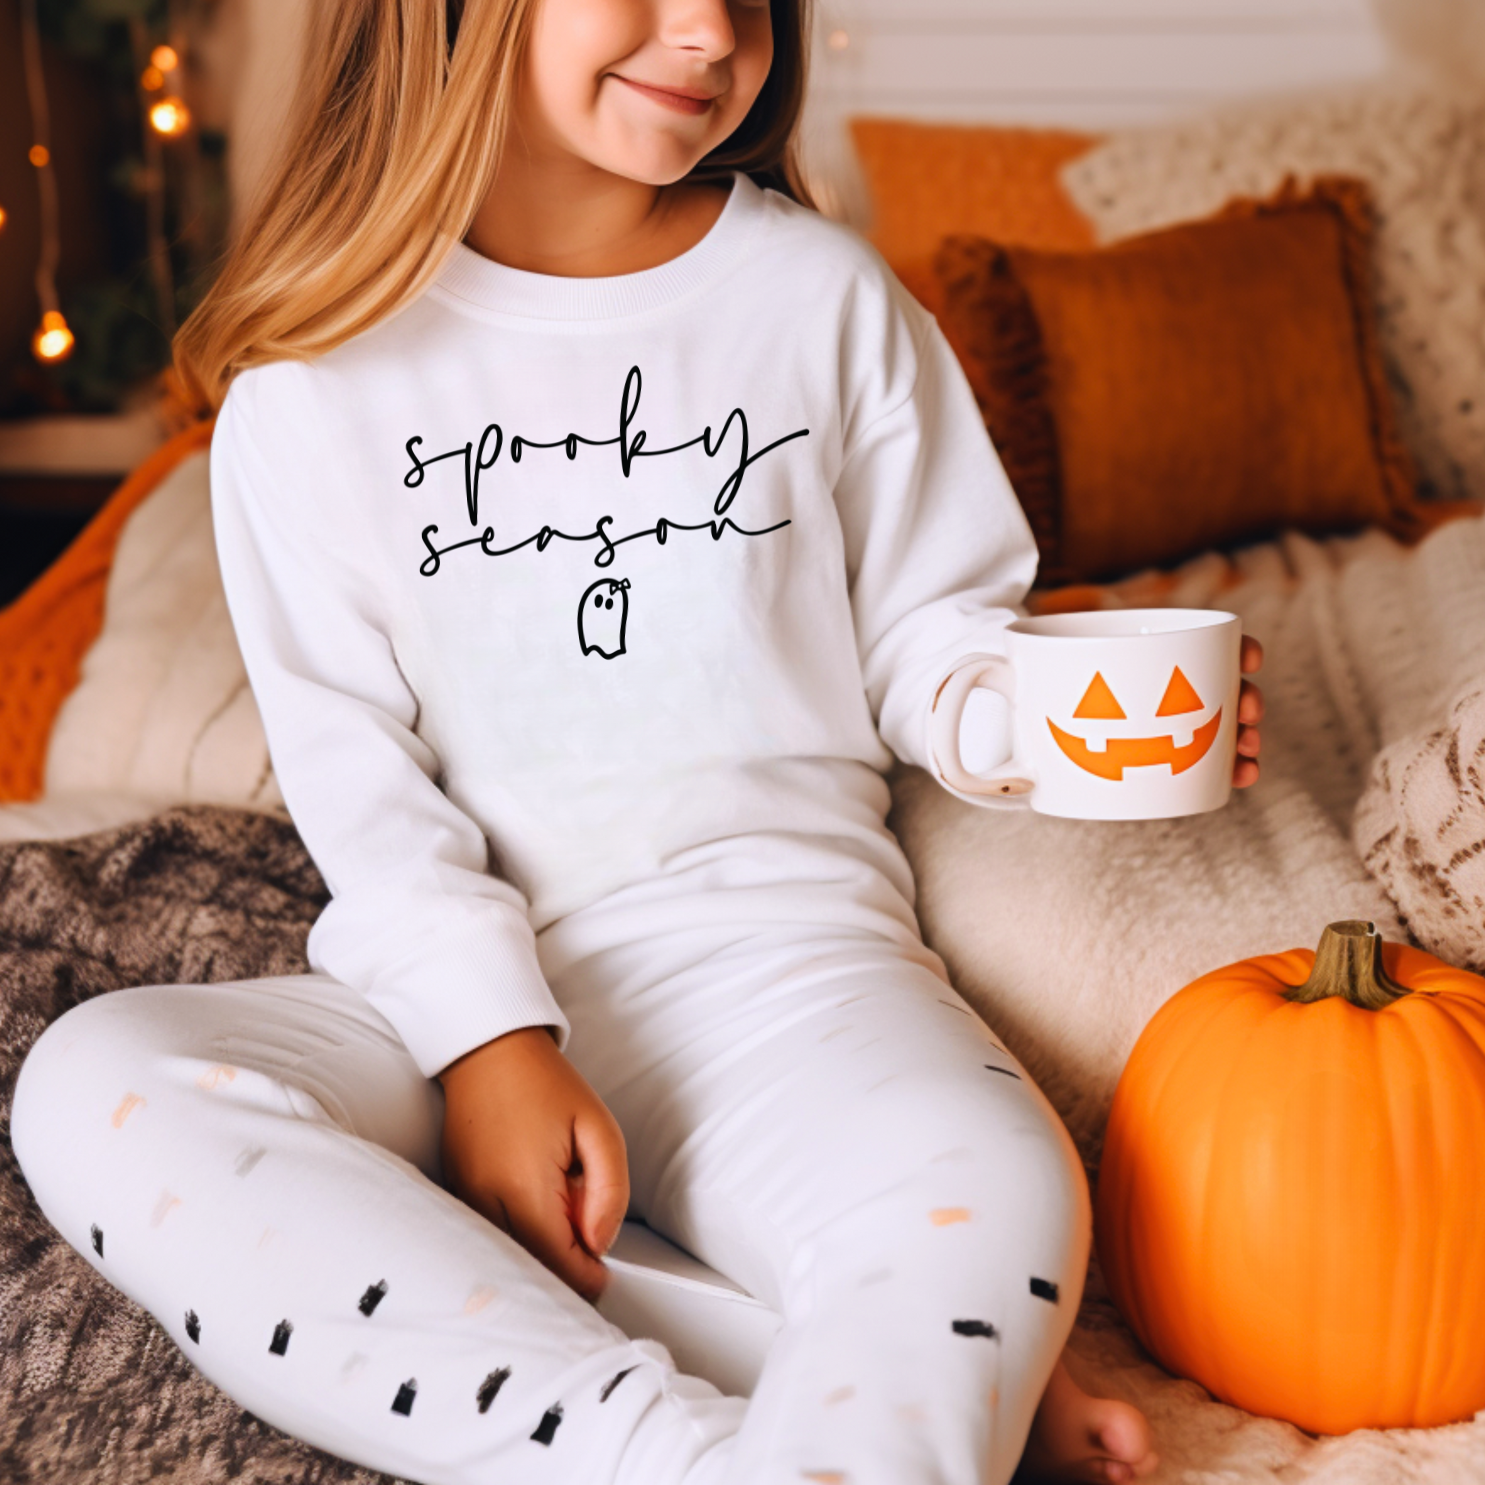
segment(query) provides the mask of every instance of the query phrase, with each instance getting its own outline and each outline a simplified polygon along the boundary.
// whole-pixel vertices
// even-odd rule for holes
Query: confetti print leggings
[[[751,1401],[680,1373],[661,1344],[624,1335],[509,1238],[440,1185],[441,1085],[424,1077],[388,1023],[356,992],[323,975],[117,991],[78,1006],[47,1029],[22,1067],[14,1105],[14,1150],[44,1214],[111,1284],[148,1310],[205,1376],[263,1421],[354,1462],[430,1485],[999,1485],[1010,1479],[1080,1298],[1091,1233],[1085,1178],[1068,1135],[1038,1088],[949,985],[935,954],[914,960],[888,940],[824,930],[772,941],[754,936],[655,979],[640,947],[584,960],[552,985],[574,1028],[568,1054],[617,1116],[629,1146],[634,1214],[771,1304],[786,1317]]]

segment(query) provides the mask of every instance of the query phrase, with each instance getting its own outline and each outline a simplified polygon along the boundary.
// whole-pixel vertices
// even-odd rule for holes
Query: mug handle
[[[1013,709],[1015,702],[1015,672],[1010,662],[1002,657],[982,654],[966,656],[941,684],[929,713],[929,758],[942,779],[955,788],[1001,807],[1027,808],[1034,785],[1025,764],[1014,758],[985,774],[974,774],[965,769],[959,749],[959,734],[965,707],[972,691],[979,688],[1000,694]]]

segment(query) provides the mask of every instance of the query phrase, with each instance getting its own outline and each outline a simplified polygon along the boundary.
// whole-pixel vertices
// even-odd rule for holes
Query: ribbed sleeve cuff
[[[432,1078],[464,1054],[500,1036],[528,1026],[550,1026],[556,1030],[558,1047],[565,1050],[571,1027],[550,991],[538,960],[533,939],[519,935],[494,937],[488,933],[470,934],[464,943],[443,936],[434,950],[417,957],[416,962],[381,970],[363,990],[371,1004],[389,1021],[425,1076]],[[330,950],[316,967],[354,984],[354,978],[336,970],[334,948],[321,946]]]

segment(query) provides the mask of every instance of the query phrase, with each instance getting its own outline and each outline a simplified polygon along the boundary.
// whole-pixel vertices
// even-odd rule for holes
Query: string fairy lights
[[[175,283],[166,230],[166,172],[163,145],[190,132],[193,115],[177,89],[183,59],[178,44],[150,44],[142,16],[128,17],[129,42],[133,51],[145,124],[142,133],[144,167],[137,178],[145,209],[148,261],[162,334],[168,342],[176,329]],[[30,342],[34,360],[44,365],[60,363],[70,356],[77,341],[60,307],[56,278],[61,244],[57,186],[51,150],[49,106],[43,66],[37,0],[20,0],[23,60],[32,139],[27,155],[38,181],[41,247],[34,276],[41,321]],[[0,231],[5,227],[6,212],[0,207]]]
[[[32,143],[27,157],[37,172],[41,225],[41,248],[35,275],[36,292],[42,312],[41,323],[31,339],[32,353],[40,363],[56,363],[71,355],[75,339],[60,309],[55,278],[60,249],[58,198],[50,147],[50,123],[42,62],[36,0],[21,0],[22,44],[26,88],[32,123]]]
[[[151,128],[161,136],[172,137],[181,134],[189,127],[191,115],[183,100],[174,94],[169,94],[152,103],[148,109],[147,115]],[[179,54],[173,46],[163,44],[154,47],[149,56],[149,62],[140,75],[141,85],[147,93],[157,92],[165,87],[171,74],[178,70],[180,63]]]
[[[190,124],[190,114],[182,100],[172,94],[145,106],[149,127],[144,130],[144,170],[141,177],[145,202],[148,258],[164,338],[172,340],[176,329],[174,276],[165,231],[165,165],[162,141],[183,135]],[[164,88],[179,66],[179,52],[171,45],[149,46],[144,20],[136,15],[129,20],[129,35],[142,92],[149,94],[155,73],[159,75]]]
[[[156,132],[167,137],[182,133],[188,127],[190,119],[189,111],[178,98],[170,97],[159,100],[149,108],[149,122]]]

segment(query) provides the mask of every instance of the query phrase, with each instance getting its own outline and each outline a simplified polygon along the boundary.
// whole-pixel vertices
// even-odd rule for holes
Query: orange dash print
[[[929,1216],[932,1223],[940,1227],[971,1221],[971,1213],[969,1209],[960,1207],[936,1208],[930,1211]]]
[[[855,1387],[848,1385],[836,1389],[825,1396],[824,1401],[825,1405],[835,1405],[849,1400],[855,1396]]]
[[[486,1285],[477,1287],[464,1302],[463,1311],[464,1315],[473,1315],[481,1311],[491,1303],[498,1293],[495,1287]]]
[[[181,1204],[181,1198],[175,1196],[167,1190],[162,1190],[153,1211],[150,1221],[150,1227],[159,1228],[173,1208]]]
[[[848,1477],[845,1472],[836,1470],[823,1470],[815,1471],[807,1470],[801,1472],[803,1478],[814,1482],[818,1485],[846,1485]]]
[[[196,1080],[198,1086],[209,1091],[214,1089],[224,1082],[229,1082],[235,1079],[237,1070],[230,1065],[218,1064],[204,1071]]]
[[[111,1116],[112,1126],[116,1129],[122,1128],[123,1124],[135,1108],[145,1105],[146,1100],[132,1092],[127,1092]]]

